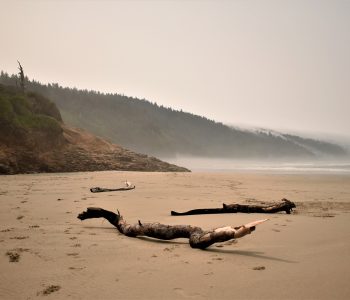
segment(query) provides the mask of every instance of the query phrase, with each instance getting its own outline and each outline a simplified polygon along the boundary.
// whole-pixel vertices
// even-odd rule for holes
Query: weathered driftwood
[[[172,216],[192,215],[203,214],[213,214],[236,213],[276,213],[281,211],[290,214],[292,209],[296,207],[294,203],[284,198],[283,198],[280,203],[276,203],[264,206],[260,205],[231,204],[226,204],[224,203],[222,208],[213,208],[195,209],[185,212],[181,212],[171,211]]]
[[[230,226],[215,229],[207,231],[204,230],[199,227],[188,225],[167,225],[156,223],[141,223],[139,220],[137,224],[128,224],[123,218],[120,213],[115,213],[101,208],[91,207],[77,216],[80,220],[84,220],[94,218],[104,218],[119,230],[119,232],[129,237],[145,236],[165,240],[170,240],[178,238],[188,238],[190,246],[194,248],[204,249],[217,242],[222,242],[242,237],[254,231],[256,226],[257,225],[267,220],[267,219],[257,221],[236,227]]]
[[[90,191],[93,193],[105,192],[120,191],[126,191],[130,190],[135,189],[135,185],[132,185],[130,182],[126,181],[125,180],[125,185],[124,187],[116,188],[104,188],[98,187],[90,188]]]
[[[93,193],[105,192],[120,191],[126,191],[130,190],[135,189],[135,186],[131,186],[129,187],[124,187],[112,189],[108,188],[104,188],[98,187],[90,188],[90,191]]]

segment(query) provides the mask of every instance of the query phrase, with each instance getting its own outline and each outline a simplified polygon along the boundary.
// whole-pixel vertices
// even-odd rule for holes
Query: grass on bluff
[[[61,117],[57,108],[52,102],[40,95],[31,92],[24,94],[14,87],[8,87],[0,84],[0,124],[4,127],[10,129],[21,129],[27,131],[49,131],[54,134],[59,134],[62,130],[59,121],[61,121]]]

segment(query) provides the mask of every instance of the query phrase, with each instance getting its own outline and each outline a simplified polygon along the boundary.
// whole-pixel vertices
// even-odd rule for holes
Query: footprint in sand
[[[75,252],[71,253],[68,253],[65,255],[70,256],[74,258],[75,258],[79,257],[79,253]]]
[[[69,227],[65,229],[64,232],[65,234],[69,234],[71,232],[69,232],[72,228],[73,227]]]
[[[70,267],[67,269],[72,270],[81,271],[82,270],[86,268],[87,267]]]
[[[212,260],[216,260],[221,261],[224,259],[220,257],[214,257],[216,258],[212,258]]]
[[[38,297],[40,295],[45,295],[45,296],[58,291],[61,289],[61,286],[57,285],[49,285],[51,286],[47,286],[44,290],[37,292]]]
[[[166,247],[162,250],[166,252],[171,252],[175,250],[175,248],[176,248],[180,245],[174,245],[170,247]]]
[[[1,232],[9,232],[15,229],[13,228],[6,228],[8,229],[4,229],[0,231]]]
[[[10,237],[10,239],[15,239],[20,240],[27,239],[30,237],[28,236],[18,236],[14,237]]]
[[[17,249],[13,249],[6,252],[6,254],[9,258],[9,262],[19,262],[21,255],[19,254],[23,252],[27,252],[30,250],[26,248],[15,248]]]
[[[9,258],[9,262],[18,262],[20,259],[20,254],[18,252],[14,251],[7,251],[6,254]]]
[[[254,267],[253,270],[257,270],[262,271],[260,270],[264,270],[267,268],[264,266],[256,266],[258,267]]]

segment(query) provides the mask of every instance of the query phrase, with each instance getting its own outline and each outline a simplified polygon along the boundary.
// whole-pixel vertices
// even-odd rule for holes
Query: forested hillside
[[[176,155],[191,155],[209,157],[244,158],[307,158],[323,156],[335,157],[345,155],[345,150],[337,145],[290,135],[276,134],[269,132],[254,132],[239,130],[194,114],[173,110],[142,99],[133,98],[118,94],[105,94],[93,91],[81,90],[61,87],[57,84],[44,85],[34,81],[28,81],[26,85],[28,90],[37,92],[44,95],[55,102],[61,113],[63,120],[68,124],[85,129],[118,144],[138,152],[165,157]],[[10,76],[2,72],[0,78],[0,83],[16,85],[16,76]]]
[[[188,170],[162,161],[153,157],[133,152],[99,138],[83,130],[72,128],[64,124],[59,111],[53,102],[36,92],[26,92],[21,88],[0,84],[0,174],[32,173],[41,172],[61,172],[84,171],[111,170],[156,171],[188,171]]]

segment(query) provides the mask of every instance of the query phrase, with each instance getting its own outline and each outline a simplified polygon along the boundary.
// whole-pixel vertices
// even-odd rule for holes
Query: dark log
[[[192,215],[205,214],[214,214],[237,213],[270,213],[285,212],[290,215],[292,209],[296,207],[294,203],[287,199],[283,198],[281,203],[276,203],[264,206],[260,205],[231,204],[226,204],[224,203],[222,208],[213,208],[195,209],[185,212],[181,212],[171,211],[172,216]]]
[[[119,212],[115,213],[101,208],[90,207],[85,211],[78,215],[79,220],[83,220],[95,218],[104,218],[117,228],[119,232],[129,237],[145,236],[165,240],[170,240],[178,238],[185,238],[189,239],[189,243],[192,248],[204,249],[217,242],[222,242],[242,237],[254,231],[257,225],[268,220],[266,219],[257,221],[236,227],[230,226],[218,228],[212,230],[206,231],[199,227],[188,225],[167,225],[156,223],[142,223],[139,221],[135,224],[128,224],[123,218]]]

